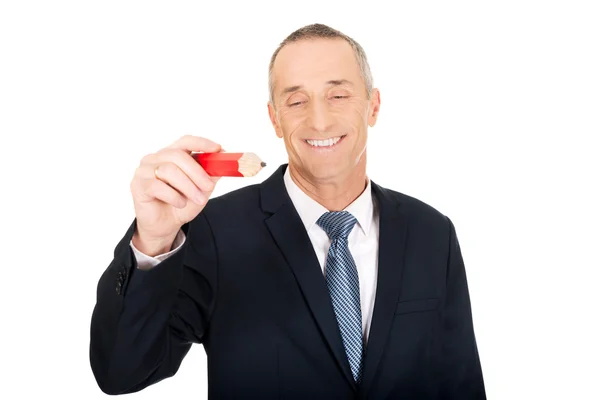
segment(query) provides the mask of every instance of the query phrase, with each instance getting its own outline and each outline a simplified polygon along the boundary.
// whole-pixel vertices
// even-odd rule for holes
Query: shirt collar
[[[311,229],[321,215],[329,211],[322,205],[306,194],[291,178],[289,165],[284,174],[284,183],[289,196],[301,219],[307,231]],[[371,190],[371,181],[367,177],[367,185],[365,189],[358,198],[344,209],[351,213],[357,220],[358,224],[365,236],[369,234],[373,220],[373,200]]]

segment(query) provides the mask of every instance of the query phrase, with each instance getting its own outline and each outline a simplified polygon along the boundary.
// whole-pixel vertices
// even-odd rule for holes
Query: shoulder
[[[221,221],[223,220],[230,221],[248,216],[260,209],[260,183],[258,184],[253,184],[227,192],[223,194],[210,198],[202,212],[208,219],[215,219]]]
[[[233,206],[240,207],[251,206],[258,207],[258,201],[260,197],[260,183],[256,184],[253,184],[239,188],[211,198],[206,207],[216,210],[226,208]]]
[[[377,197],[389,204],[396,207],[400,212],[409,222],[413,227],[418,226],[432,228],[436,230],[448,231],[451,224],[450,218],[437,208],[418,198],[399,191],[377,185],[373,183],[375,193]]]

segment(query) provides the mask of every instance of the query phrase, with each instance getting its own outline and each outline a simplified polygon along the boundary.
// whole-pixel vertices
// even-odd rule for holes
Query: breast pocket
[[[437,298],[430,298],[428,299],[419,299],[404,301],[397,303],[396,314],[405,314],[419,312],[433,311],[437,310],[439,302]]]

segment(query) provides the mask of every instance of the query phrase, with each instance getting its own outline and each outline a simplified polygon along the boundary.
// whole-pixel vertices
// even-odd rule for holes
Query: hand
[[[130,185],[136,217],[136,231],[133,237],[133,243],[136,248],[151,257],[169,251],[178,232],[183,225],[193,219],[202,211],[220,178],[209,176],[201,166],[190,156],[191,152],[221,152],[221,145],[204,138],[187,135],[157,152],[143,157],[135,173]]]

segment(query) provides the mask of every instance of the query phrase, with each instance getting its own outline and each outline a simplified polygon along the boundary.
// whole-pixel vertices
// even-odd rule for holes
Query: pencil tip
[[[265,162],[261,162],[261,167],[266,167],[266,163]]]

